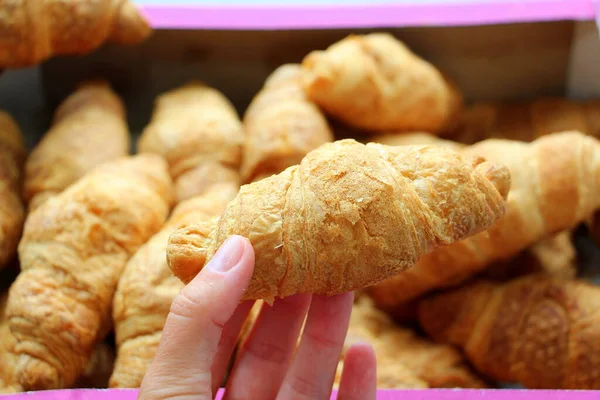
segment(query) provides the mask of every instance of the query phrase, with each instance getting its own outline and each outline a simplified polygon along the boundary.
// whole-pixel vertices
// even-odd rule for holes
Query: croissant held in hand
[[[510,184],[509,172],[505,167],[489,163],[480,158],[464,158],[457,153],[437,146],[414,146],[392,147],[371,143],[366,145],[347,139],[323,145],[306,156],[299,165],[290,167],[281,173],[243,187],[221,216],[207,223],[182,227],[170,237],[167,254],[169,264],[175,275],[188,283],[211,258],[227,237],[237,234],[247,237],[255,248],[256,262],[253,278],[245,294],[245,299],[271,299],[306,292],[332,295],[346,292],[380,281],[409,267],[434,246],[452,243],[489,227],[504,211],[504,200]]]
[[[437,340],[463,347],[470,360],[478,370],[499,381],[508,382],[518,382],[528,388],[537,389],[600,389],[600,325],[597,321],[600,304],[600,288],[584,282],[537,276],[528,276],[503,285],[482,281],[431,297],[421,302],[419,311],[421,324],[427,333]]]
[[[75,1],[53,0],[0,0],[0,57],[0,68],[15,68],[35,65],[55,55],[76,54],[83,54],[91,52],[107,41],[123,44],[134,44],[143,40],[150,34],[151,30],[148,24],[140,14],[132,0],[79,0]]]

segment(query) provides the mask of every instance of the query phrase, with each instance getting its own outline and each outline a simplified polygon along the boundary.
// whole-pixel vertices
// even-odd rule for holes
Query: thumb
[[[254,254],[252,246],[248,240],[239,236],[232,236],[225,242],[206,266],[179,294],[174,300],[165,324],[157,353],[142,383],[139,396],[140,399],[151,399],[176,397],[181,400],[186,399],[211,399],[211,369],[217,350],[224,324],[229,320],[237,307],[249,283],[254,267]]]

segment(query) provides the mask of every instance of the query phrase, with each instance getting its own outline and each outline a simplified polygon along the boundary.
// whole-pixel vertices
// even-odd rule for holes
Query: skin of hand
[[[254,301],[240,302],[254,270],[254,252],[249,240],[239,236],[231,236],[221,247],[209,263],[180,293],[173,301],[156,355],[142,383],[138,397],[141,400],[198,400],[213,399],[225,374],[242,326]],[[303,294],[275,300],[272,306],[264,305],[230,372],[224,398],[228,400],[276,399],[323,400],[330,398],[336,370],[347,332],[354,294],[348,293],[331,297]],[[373,347],[364,343],[357,343],[346,352],[337,400],[374,400],[376,396],[376,361]],[[302,329],[302,336],[298,345],[298,337]]]

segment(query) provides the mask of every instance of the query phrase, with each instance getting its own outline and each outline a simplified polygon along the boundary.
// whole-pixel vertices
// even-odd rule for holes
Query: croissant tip
[[[126,0],[119,9],[110,39],[114,42],[125,45],[131,45],[139,43],[148,38],[152,33],[152,29],[148,21],[141,13],[135,4],[131,0]]]
[[[510,190],[511,182],[511,178],[509,170],[506,166],[486,161],[483,157],[475,157],[473,163],[477,171],[480,173],[493,184],[496,189],[503,199],[506,199]]]

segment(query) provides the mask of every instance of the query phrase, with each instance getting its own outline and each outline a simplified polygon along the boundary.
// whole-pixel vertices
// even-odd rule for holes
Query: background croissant
[[[246,135],[243,161],[241,169],[242,177],[245,183],[278,173],[288,167],[299,163],[307,153],[325,143],[333,141],[333,135],[326,119],[320,109],[307,98],[301,85],[302,71],[298,64],[286,64],[276,69],[267,79],[264,86],[254,98],[245,112],[243,121]]]
[[[363,341],[373,345],[377,358],[378,388],[423,387],[423,382],[427,387],[436,388],[482,388],[488,386],[471,369],[461,353],[451,346],[438,344],[417,335],[412,329],[395,324],[389,317],[375,307],[367,296],[359,296],[353,307],[345,347],[349,347],[352,343]],[[341,372],[341,364],[338,368],[338,373]]]
[[[373,33],[365,35],[351,35],[322,51],[314,51],[308,54],[302,62],[303,74],[303,85],[309,99],[324,109],[327,113],[348,124],[362,129],[374,131],[423,131],[437,133],[447,131],[457,118],[462,106],[462,96],[443,74],[432,65],[411,52],[404,44],[388,33]]]
[[[167,160],[175,186],[175,197],[178,202],[201,194],[214,184],[226,182],[239,185],[239,168],[242,161],[242,147],[244,143],[244,131],[236,110],[228,99],[220,92],[197,81],[192,81],[181,87],[162,94],[157,98],[151,122],[144,130],[138,141],[138,152],[143,153],[152,153],[159,154]]]
[[[437,340],[462,347],[470,360],[479,371],[500,382],[518,382],[529,388],[564,389],[600,389],[600,325],[597,321],[600,304],[600,288],[584,282],[537,276],[528,276],[504,284],[479,281],[423,300],[419,309],[420,322],[426,332]]]
[[[127,155],[129,151],[130,141],[123,102],[106,81],[87,81],[80,84],[75,91],[62,102],[55,112],[51,128],[33,150],[25,165],[24,198],[28,202],[30,211],[35,209],[48,198],[62,191],[98,165]]]
[[[83,372],[95,347],[105,334],[110,316],[112,300],[119,276],[129,257],[153,234],[159,229],[166,219],[172,194],[166,163],[160,157],[153,155],[142,155],[121,159],[98,167],[61,193],[47,200],[28,216],[19,248],[21,272],[10,289],[6,313],[7,323],[16,341],[9,354],[15,361],[5,365],[17,385],[24,390],[38,390],[71,387]]]
[[[0,68],[12,68],[32,66],[56,55],[77,54],[89,53],[108,41],[123,44],[135,44],[148,37],[151,31],[149,25],[137,10],[133,0],[79,0],[75,1],[53,0],[0,0],[0,32]]]

